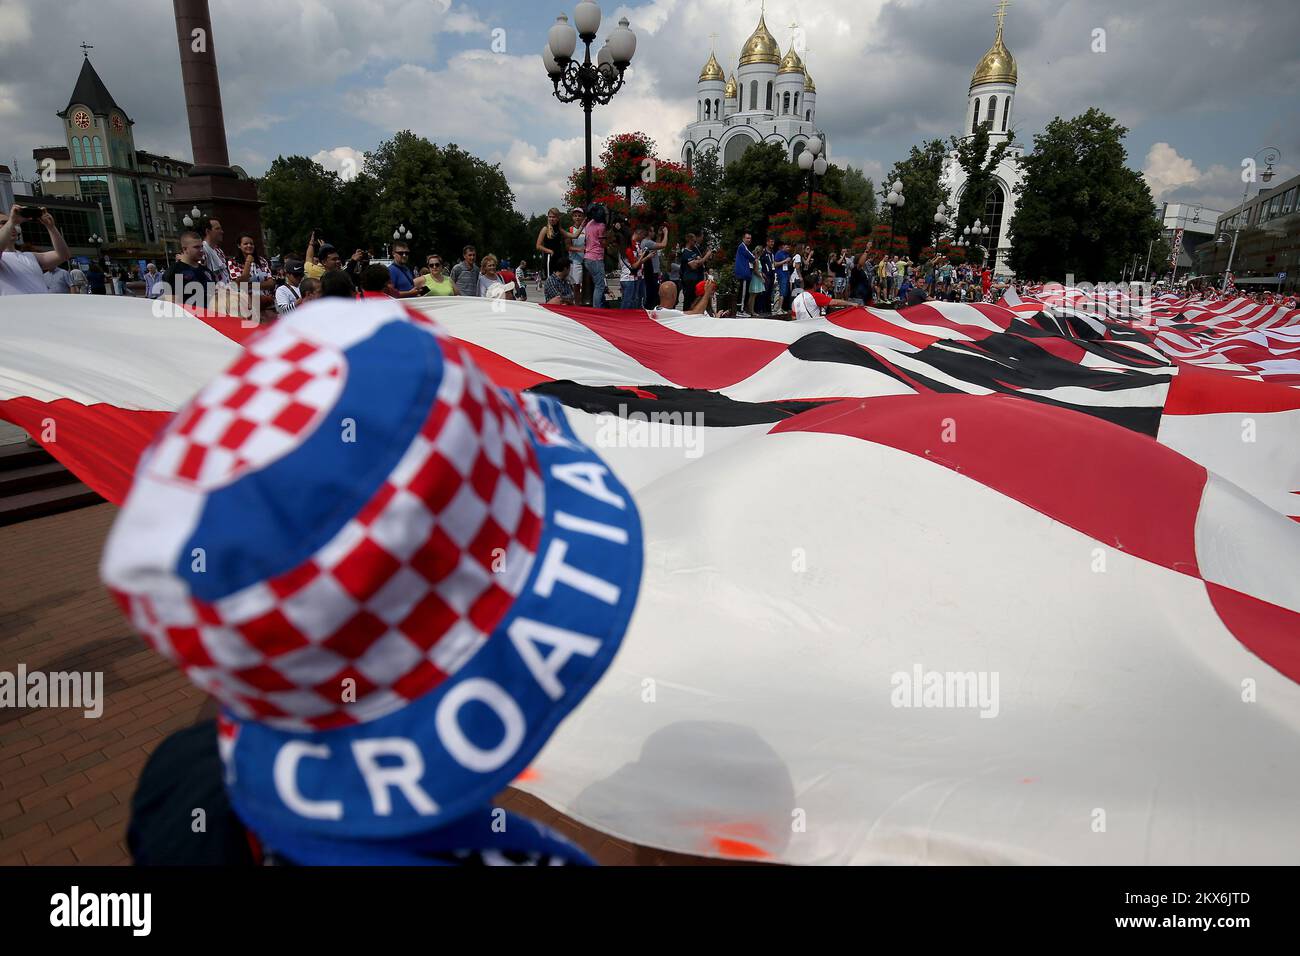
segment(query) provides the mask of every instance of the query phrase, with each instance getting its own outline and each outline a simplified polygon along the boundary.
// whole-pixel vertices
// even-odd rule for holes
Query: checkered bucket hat
[[[637,597],[643,556],[639,520],[632,497],[596,454],[577,440],[553,399],[504,392],[491,384],[462,347],[432,322],[392,301],[322,301],[296,311],[246,343],[247,353],[184,407],[145,453],[104,552],[101,575],[139,633],[224,705],[219,742],[233,805],[245,822],[285,853],[301,840],[392,840],[442,827],[477,809],[525,768],[563,717],[582,699],[614,655]]]

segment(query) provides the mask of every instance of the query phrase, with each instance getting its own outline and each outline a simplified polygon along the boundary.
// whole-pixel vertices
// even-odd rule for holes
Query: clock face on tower
[[[73,119],[76,126],[83,130],[88,128],[91,124],[91,119],[88,113],[83,110],[78,110],[74,115]]]

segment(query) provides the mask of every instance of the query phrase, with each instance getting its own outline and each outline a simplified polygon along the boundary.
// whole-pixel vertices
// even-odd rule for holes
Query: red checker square
[[[255,667],[242,669],[234,672],[234,676],[244,683],[254,687],[266,693],[295,690],[296,686],[281,673],[269,665],[263,664]]]
[[[429,415],[421,429],[421,434],[425,437],[434,440],[441,431],[451,410],[449,405],[443,401],[436,401]]]
[[[454,570],[459,563],[461,554],[460,549],[440,527],[435,527],[426,543],[410,560],[410,566],[428,581],[435,584],[442,580]]]
[[[275,426],[292,435],[296,435],[308,426],[316,414],[316,410],[295,401],[290,403],[272,422]]]
[[[379,687],[362,672],[351,665],[338,672],[330,678],[316,685],[312,689],[325,700],[336,703],[340,706],[346,706],[343,696],[345,688],[343,682],[349,679],[355,682],[355,700],[360,701]]]
[[[318,347],[306,342],[297,343],[279,357],[287,362],[294,363],[300,362],[316,353]]]
[[[471,606],[468,617],[475,627],[485,633],[490,633],[506,614],[513,600],[512,596],[494,582]]]
[[[498,557],[503,557],[509,546],[510,536],[489,516],[484,522],[475,538],[471,541],[467,549],[477,562],[488,570],[493,570],[494,560]],[[499,554],[493,553],[499,549]]]
[[[247,419],[235,419],[218,441],[219,445],[233,451],[239,449],[257,427],[255,423]]]
[[[448,675],[430,661],[422,660],[415,668],[405,674],[390,687],[392,691],[407,700],[412,700],[440,685]]]
[[[369,526],[384,510],[396,492],[396,488],[390,482],[385,482],[375,496],[363,506],[356,519],[362,526]]]
[[[332,574],[354,598],[364,602],[377,593],[398,570],[401,562],[382,548],[373,540],[366,537],[333,569]]]
[[[466,388],[460,408],[470,421],[476,433],[481,432],[483,423],[483,408],[479,401],[474,398]]]
[[[175,427],[175,433],[179,435],[188,435],[198,423],[206,409],[202,406],[195,404],[185,409],[176,420]]]
[[[166,632],[169,641],[182,667],[209,667],[213,665],[213,660],[201,641],[199,629],[194,628],[169,628]]]
[[[445,510],[448,504],[460,489],[463,480],[450,462],[439,453],[434,452],[408,484],[409,490],[423,500],[430,510],[436,514]]]
[[[222,403],[225,407],[233,409],[239,409],[249,400],[258,393],[258,389],[255,385],[246,382],[242,384]]]
[[[350,660],[355,660],[361,657],[372,644],[387,632],[388,627],[384,622],[370,612],[362,610],[352,617],[324,642],[322,646],[340,656]]]
[[[401,631],[414,643],[426,651],[436,644],[459,619],[457,613],[450,607],[434,592],[430,592],[421,600],[407,617],[399,626]]]
[[[190,444],[177,470],[179,476],[193,481],[197,479],[207,452],[206,447],[198,445]]]
[[[521,512],[519,524],[515,530],[515,539],[530,551],[536,551],[541,532],[542,520],[540,516],[526,505]]]
[[[289,373],[279,381],[275,383],[274,387],[280,390],[291,394],[296,392],[301,388],[312,380],[313,376],[301,369],[296,369]]]
[[[484,502],[491,502],[494,496],[496,485],[500,475],[500,469],[491,463],[485,454],[481,453],[477,456],[469,476],[469,480],[473,489]]]
[[[278,598],[283,599],[290,597],[312,582],[321,572],[319,568],[314,561],[309,560],[299,567],[268,581],[268,585]]]
[[[261,616],[236,626],[236,630],[245,637],[248,643],[266,657],[275,657],[306,646],[310,643],[278,609],[274,609]]]
[[[524,461],[516,450],[508,445],[504,445],[504,463],[503,470],[506,477],[515,485],[522,488],[526,469]]]
[[[260,360],[254,355],[246,351],[227,371],[227,375],[237,378],[241,377],[248,373]]]
[[[225,624],[224,620],[214,606],[206,602],[191,598],[191,603],[196,615],[200,621],[206,624],[215,626]]]

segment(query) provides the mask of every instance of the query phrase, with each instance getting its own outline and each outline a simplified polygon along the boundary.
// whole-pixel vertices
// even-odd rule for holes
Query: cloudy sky
[[[582,111],[553,99],[539,56],[554,17],[574,4],[532,0],[210,0],[232,161],[259,175],[276,155],[300,153],[338,169],[400,128],[409,128],[440,143],[453,142],[501,165],[526,213],[558,203],[563,179],[582,160]],[[1020,67],[1014,124],[1027,148],[1047,121],[1098,105],[1129,127],[1129,162],[1146,173],[1157,199],[1201,203],[1221,211],[1241,200],[1241,159],[1270,144],[1282,149],[1284,175],[1300,168],[1300,5],[1291,0],[1012,0],[1004,36]],[[768,0],[767,22],[785,49],[795,21],[802,27],[818,92],[818,120],[829,136],[833,161],[853,164],[878,177],[915,142],[959,132],[971,71],[994,37],[994,0]],[[82,60],[81,42],[93,44],[92,60],[111,92],[133,120],[137,147],[188,159],[190,152],[170,0],[64,0],[55,7],[35,0],[0,0],[0,161],[32,174],[32,148],[63,141],[56,111],[65,107]],[[594,117],[596,137],[639,129],[655,137],[664,155],[678,157],[685,125],[694,118],[694,86],[715,32],[718,55],[728,73],[758,18],[761,0],[649,0],[617,6],[606,2],[602,36],[626,14],[640,41],[627,87]]]

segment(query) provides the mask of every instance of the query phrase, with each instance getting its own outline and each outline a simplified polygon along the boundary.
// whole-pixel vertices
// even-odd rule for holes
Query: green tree
[[[723,171],[717,150],[713,148],[695,154],[692,163],[692,181],[696,195],[694,201],[688,204],[679,220],[683,231],[703,232],[712,238],[717,237],[720,227],[719,210],[724,181]]]
[[[273,160],[267,172],[258,182],[259,197],[264,203],[261,213],[262,222],[269,236],[271,254],[282,253],[301,259],[312,231],[327,239],[357,234],[360,227],[360,215],[353,207],[360,204],[359,194],[368,187],[364,183],[356,187],[343,183],[337,173],[326,170],[308,157],[295,155],[287,157],[280,156]]]
[[[820,181],[821,190],[830,198],[834,205],[847,211],[853,216],[857,236],[870,235],[877,221],[875,188],[871,179],[860,169],[848,166],[842,168],[832,164],[828,168],[827,175]]]
[[[976,220],[989,221],[988,206],[989,197],[999,188],[994,172],[1013,143],[1011,137],[1007,137],[990,149],[990,122],[979,124],[974,134],[969,137],[952,137],[951,145],[956,154],[956,161],[965,174],[965,180],[956,214],[956,221],[960,227],[970,225]]]
[[[1160,223],[1152,216],[1153,201],[1149,188],[1139,173],[1128,167],[1123,140],[1128,130],[1102,111],[1093,108],[1069,120],[1054,118],[1035,139],[1034,150],[1022,159],[1024,175],[1018,190],[1017,210],[1009,225],[1013,248],[1007,261],[1021,276],[1062,279],[1071,274],[1080,280],[1099,281],[1117,280],[1125,261],[1140,253],[1144,260],[1149,243],[1160,234]]]
[[[911,148],[909,158],[896,162],[881,189],[882,204],[894,181],[902,180],[905,206],[894,214],[894,234],[907,236],[910,258],[915,261],[920,258],[922,248],[929,245],[935,231],[934,215],[940,202],[946,202],[947,197],[940,181],[947,152],[947,148],[942,140],[936,139]],[[892,207],[886,205],[881,208],[882,220],[888,221]]]
[[[787,156],[782,144],[766,143],[749,147],[740,157],[725,168],[718,204],[718,236],[723,248],[733,248],[747,230],[757,238],[765,238],[770,217],[791,208],[805,186],[805,176]]]

